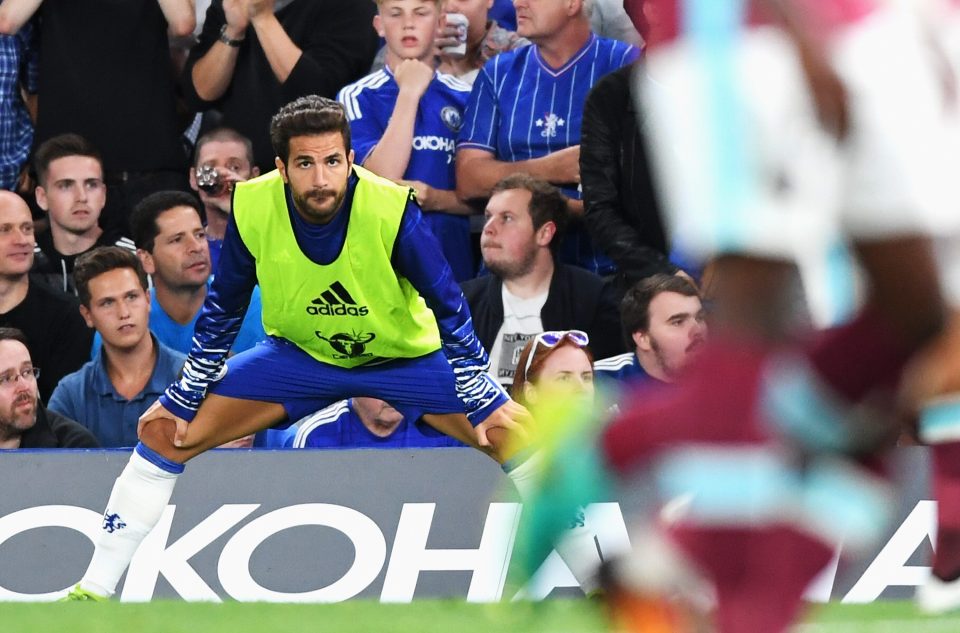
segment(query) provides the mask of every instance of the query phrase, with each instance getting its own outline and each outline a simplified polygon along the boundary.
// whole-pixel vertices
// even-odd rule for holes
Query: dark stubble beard
[[[650,342],[651,348],[654,353],[657,364],[660,368],[664,375],[671,379],[675,378],[676,373],[667,363],[660,345],[655,338],[651,337]]]
[[[34,408],[29,423],[25,424],[18,418],[16,418],[13,409],[19,405],[27,396],[22,398],[18,397],[12,402],[7,416],[0,418],[0,440],[5,440],[20,436],[34,426],[36,422],[37,408],[37,398],[33,399]]]
[[[330,211],[319,211],[310,206],[310,202],[312,191],[304,195],[298,193],[294,191],[292,194],[294,205],[303,218],[309,222],[314,223],[325,224],[330,222],[336,214],[343,202],[346,193],[346,189],[337,193],[334,199],[334,203]]]
[[[527,252],[523,259],[517,262],[505,262],[485,261],[486,267],[496,276],[504,280],[512,280],[523,276],[527,274],[533,269],[537,255],[537,248],[531,248]]]

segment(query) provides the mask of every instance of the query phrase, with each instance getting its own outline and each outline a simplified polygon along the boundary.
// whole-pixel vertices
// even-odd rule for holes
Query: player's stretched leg
[[[239,399],[209,394],[189,427],[181,446],[173,446],[176,423],[173,419],[159,418],[146,423],[141,432],[141,440],[114,486],[104,514],[104,520],[90,565],[72,595],[81,598],[89,594],[104,597],[112,596],[120,579],[141,542],[157,523],[171,496],[177,479],[187,461],[205,451],[229,441],[270,427],[285,417],[285,411],[280,404]]]
[[[931,446],[932,465],[932,491],[938,503],[936,539],[930,579],[917,590],[917,603],[923,610],[934,613],[943,612],[960,608],[960,312],[954,312],[946,332],[918,357],[908,372],[904,390],[906,399],[920,410],[918,434],[921,441]]]
[[[930,613],[941,613],[960,609],[960,439],[939,443],[932,443],[933,477],[932,491],[937,501],[937,524],[935,544],[930,578],[917,589],[917,602],[921,609]],[[954,424],[960,425],[960,393],[954,393],[951,401],[941,401],[930,405],[925,412],[924,418],[928,421],[942,422],[949,416]]]

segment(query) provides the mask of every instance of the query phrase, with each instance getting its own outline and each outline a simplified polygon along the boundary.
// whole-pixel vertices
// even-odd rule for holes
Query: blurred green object
[[[523,578],[530,578],[554,548],[554,544],[565,530],[583,521],[583,508],[590,503],[609,500],[612,496],[613,482],[598,442],[607,416],[608,395],[599,392],[593,397],[558,393],[543,398],[529,408],[538,428],[535,443],[540,466],[533,497],[525,499],[513,557],[514,568]]]

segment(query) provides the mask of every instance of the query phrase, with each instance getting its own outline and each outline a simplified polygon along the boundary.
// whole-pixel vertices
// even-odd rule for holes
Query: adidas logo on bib
[[[306,309],[307,314],[318,316],[366,316],[369,311],[368,306],[358,306],[357,303],[346,289],[340,282],[336,281],[326,290],[321,293],[320,297],[315,298]]]

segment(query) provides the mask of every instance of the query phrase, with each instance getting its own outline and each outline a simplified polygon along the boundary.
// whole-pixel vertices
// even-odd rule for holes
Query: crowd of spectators
[[[35,372],[21,369],[19,357],[0,360],[15,373],[0,388],[37,387],[37,425],[56,413],[77,420],[103,446],[133,446],[137,418],[179,371],[219,259],[235,184],[276,168],[267,130],[269,118],[285,103],[309,93],[338,98],[350,119],[356,165],[411,186],[466,298],[496,379],[510,388],[523,348],[542,331],[583,330],[602,373],[668,380],[672,366],[703,337],[698,291],[672,262],[647,170],[628,86],[643,41],[619,0],[578,0],[572,3],[486,0],[129,0],[121,7],[106,0],[1,0],[0,9],[0,289],[0,327],[15,328],[3,350],[26,343]],[[246,446],[458,446],[378,399],[356,397],[297,421],[289,430],[242,442]],[[676,316],[658,295],[663,289],[684,304],[686,344],[655,339],[656,326]],[[633,284],[659,279],[660,290],[647,291],[643,317],[622,335],[620,298],[637,310]],[[262,340],[259,291],[255,290],[234,353]],[[0,410],[0,441],[14,448],[27,425]],[[453,13],[467,17],[462,51]]]

